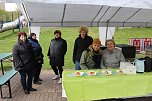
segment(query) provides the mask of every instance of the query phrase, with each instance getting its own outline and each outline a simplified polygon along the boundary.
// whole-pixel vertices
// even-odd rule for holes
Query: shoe
[[[40,79],[39,77],[38,81],[42,81],[41,77]]]
[[[41,85],[41,82],[37,81],[36,83],[35,81],[32,83],[39,85]]]
[[[24,90],[24,93],[27,95],[31,94],[30,93],[28,90]]]
[[[61,84],[62,82],[62,78],[60,78],[60,81],[59,79],[58,84]]]
[[[55,75],[52,79],[52,80],[56,80],[56,79],[60,78],[59,75]]]
[[[38,91],[36,90],[38,89],[32,88],[28,91]]]

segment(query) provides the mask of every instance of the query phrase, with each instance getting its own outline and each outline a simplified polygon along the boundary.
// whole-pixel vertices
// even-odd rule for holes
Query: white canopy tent
[[[0,0],[3,2],[17,2],[19,7],[26,19],[30,22],[30,26],[35,27],[73,27],[82,25],[100,27],[151,27],[152,25],[152,1],[148,0],[96,0],[23,0]],[[109,33],[107,29],[105,34]]]
[[[27,2],[23,4],[22,5],[26,13],[27,19],[28,17],[31,24],[31,26],[53,27],[55,26],[58,27],[69,27],[74,26],[72,27],[83,25],[91,26],[104,27],[150,27],[152,26],[152,10],[150,9],[141,8],[121,7],[117,7],[104,5],[100,5],[80,4],[67,4],[41,3],[31,3]]]
[[[131,26],[140,27],[151,27],[152,25],[152,1],[148,0],[97,0],[0,0],[2,2],[17,2],[20,9],[26,18],[30,21],[32,27],[33,26],[51,27],[58,26],[64,27],[85,25],[89,26],[106,27],[133,27]]]

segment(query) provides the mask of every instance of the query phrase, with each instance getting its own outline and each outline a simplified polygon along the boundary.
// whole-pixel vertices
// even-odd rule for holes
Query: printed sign
[[[148,47],[146,46],[152,45],[152,38],[131,38],[130,41],[130,45],[137,47],[136,48],[137,53],[138,52],[142,51],[146,51],[144,50]]]

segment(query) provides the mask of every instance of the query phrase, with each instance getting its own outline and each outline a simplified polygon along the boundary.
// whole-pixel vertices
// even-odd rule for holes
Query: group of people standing
[[[16,70],[20,73],[21,81],[22,86],[25,94],[30,94],[30,91],[38,91],[32,87],[32,80],[34,84],[40,85],[42,80],[40,77],[40,74],[43,62],[43,58],[44,56],[42,52],[42,49],[37,39],[36,38],[36,34],[34,33],[30,33],[30,35],[27,39],[27,34],[24,32],[19,32],[18,35],[18,41],[15,46],[14,44],[13,51],[13,57],[15,70]],[[63,39],[61,38],[61,34],[62,34],[60,30],[56,30],[54,33],[55,38],[51,40],[47,55],[50,60],[50,64],[56,76],[51,79],[55,80],[59,78],[60,78],[59,82],[58,82],[59,84],[62,83],[62,75],[64,63],[64,55],[66,54],[67,48],[67,42]]]
[[[20,78],[23,89],[25,94],[30,94],[30,91],[38,91],[32,87],[32,80],[34,84],[41,84],[42,79],[39,77],[40,75],[41,70],[43,62],[43,57],[42,49],[36,38],[36,34],[35,33],[31,33],[27,40],[27,34],[24,32],[19,32],[18,35],[18,41],[16,45],[14,45],[13,50],[13,57],[15,69],[16,70],[20,73]]]
[[[101,41],[97,38],[93,39],[89,36],[88,35],[88,31],[87,27],[83,26],[81,26],[79,32],[80,33],[78,38],[75,41],[73,53],[73,61],[75,64],[75,68],[76,70],[87,69],[99,69],[114,68],[118,68],[120,66],[120,62],[125,62],[125,60],[124,56],[121,51],[117,47],[116,49],[114,40],[110,39],[106,40],[106,42],[105,44],[107,48],[105,50],[101,50],[101,45],[102,47]]]
[[[107,40],[105,46],[106,44],[107,49],[103,50],[102,51],[100,47],[102,46],[101,41],[97,38],[93,39],[92,37],[88,36],[88,28],[85,26],[81,26],[79,30],[79,35],[76,39],[74,44],[73,55],[73,61],[75,65],[75,69],[77,70],[86,69],[95,69],[110,68],[108,67],[114,68],[118,68],[120,64],[120,62],[125,61],[125,59],[120,49],[115,48],[115,42],[111,39]],[[29,37],[27,39],[27,34],[24,32],[19,32],[18,35],[18,41],[16,45],[14,45],[13,52],[14,65],[16,70],[19,71],[21,78],[21,83],[25,94],[30,94],[30,91],[37,91],[36,89],[32,88],[32,80],[34,84],[41,84],[42,79],[39,77],[40,75],[41,70],[43,62],[43,58],[44,56],[42,52],[42,49],[37,39],[36,40],[36,35],[35,33],[31,33]],[[50,64],[55,74],[55,76],[51,79],[54,80],[59,79],[58,84],[62,83],[62,75],[64,63],[64,57],[67,51],[67,42],[61,36],[62,34],[60,30],[56,30],[55,32],[54,30],[54,37],[56,37],[51,40],[49,47],[47,56],[50,60]]]

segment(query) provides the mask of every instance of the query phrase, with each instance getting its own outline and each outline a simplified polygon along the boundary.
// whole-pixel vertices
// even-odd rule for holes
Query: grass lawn
[[[62,34],[62,38],[64,38],[67,42],[68,46],[68,50],[65,56],[65,64],[64,68],[74,68],[74,65],[72,61],[73,47],[75,39],[78,37],[78,27],[70,27],[68,28],[41,28],[40,39],[40,43],[42,47],[44,56],[45,56],[44,59],[43,69],[49,69],[50,67],[49,63],[49,59],[47,58],[47,54],[50,42],[51,39],[54,38],[54,33],[53,35],[54,30],[58,29],[61,30]],[[119,29],[117,28],[115,32],[115,34],[114,38],[117,44],[121,44],[120,43],[124,44],[128,44],[130,38],[152,38],[152,28],[127,28]],[[13,45],[17,42],[17,34],[18,30],[15,30],[14,34],[11,29],[10,31],[6,31],[2,33],[0,33],[0,53],[5,52],[12,52]],[[90,27],[92,28],[89,28],[89,35],[93,37],[93,38],[97,38],[98,36],[98,28],[94,27]],[[9,63],[5,63],[4,66],[9,67],[12,65]],[[27,32],[26,28],[21,30]]]
[[[45,56],[44,58],[45,62],[43,66],[46,68],[50,68],[51,67],[47,64],[49,64],[49,60],[47,56],[48,49],[50,44],[50,41],[53,37],[54,39],[54,35],[53,32],[57,29],[61,30],[62,34],[62,38],[64,38],[67,42],[67,48],[68,48],[67,52],[65,56],[65,66],[63,67],[68,68],[74,68],[74,65],[72,61],[73,49],[75,39],[78,37],[78,27],[73,28],[69,27],[71,28],[48,28],[50,29],[46,28],[42,28],[41,30],[40,43],[43,49],[44,56]],[[90,35],[95,38],[96,37],[98,37],[98,30],[97,28],[93,28],[93,27],[89,29],[89,33],[92,33],[88,35]]]

